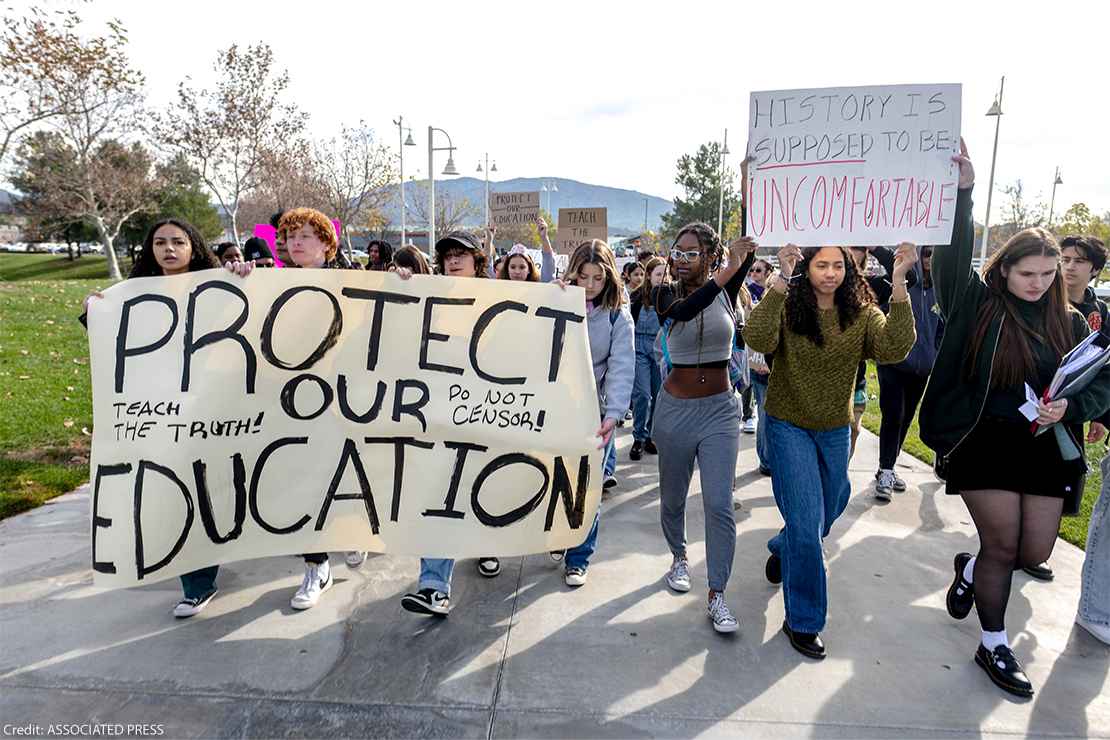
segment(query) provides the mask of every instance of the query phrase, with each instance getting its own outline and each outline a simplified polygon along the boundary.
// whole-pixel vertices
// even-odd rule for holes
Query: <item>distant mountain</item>
[[[642,232],[645,222],[645,200],[647,207],[647,228],[658,231],[662,215],[672,210],[673,202],[636,191],[589,184],[565,178],[517,178],[505,181],[490,182],[490,193],[541,191],[541,185],[555,181],[558,191],[549,193],[541,192],[541,203],[546,211],[550,194],[550,212],[557,218],[558,208],[587,207],[606,207],[610,233],[618,236]],[[467,198],[481,209],[485,196],[485,180],[471,177],[462,177],[449,180],[437,180],[435,184],[437,197],[445,193],[456,199]],[[395,226],[400,220],[397,184],[388,189],[391,195],[383,208],[385,214]],[[466,225],[472,227],[481,226],[482,214],[468,221]],[[406,195],[410,202],[416,191],[406,188]]]

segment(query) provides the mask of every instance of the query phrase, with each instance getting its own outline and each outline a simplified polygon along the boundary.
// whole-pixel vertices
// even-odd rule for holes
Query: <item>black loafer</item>
[[[643,446],[641,442],[637,440],[632,444],[629,454],[630,460],[635,461],[641,460],[643,451]]]
[[[645,441],[644,446],[644,450],[647,454],[654,455],[658,455],[658,450],[652,439],[649,438]]]
[[[975,656],[975,662],[983,668],[992,682],[1009,693],[1022,697],[1031,697],[1034,693],[1032,685],[1010,648],[1004,645],[996,647],[992,652],[980,643]]]
[[[765,574],[768,581],[772,584],[778,585],[782,583],[781,557],[775,554],[771,554],[767,560],[765,568]]]
[[[791,629],[788,624],[784,621],[783,626],[783,631],[787,636],[792,646],[799,652],[807,657],[819,660],[823,660],[826,656],[826,649],[818,633],[808,633],[796,632]]]
[[[1029,566],[1023,566],[1022,570],[1029,575],[1034,578],[1041,581],[1050,582],[1054,580],[1054,571],[1045,563]]]
[[[963,552],[956,555],[954,561],[955,577],[946,595],[946,605],[949,615],[955,619],[961,620],[967,617],[974,604],[974,585],[966,581],[963,576],[964,569],[972,557],[970,553]]]

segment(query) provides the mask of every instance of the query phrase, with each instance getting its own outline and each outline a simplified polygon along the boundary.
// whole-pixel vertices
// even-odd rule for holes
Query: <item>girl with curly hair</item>
[[[1018,696],[1031,696],[1034,689],[1009,644],[1004,620],[1014,569],[1042,564],[1051,554],[1064,512],[1077,513],[1086,467],[1083,452],[1083,423],[1097,418],[1110,407],[1110,369],[1105,368],[1083,389],[1065,398],[1038,401],[1036,425],[1055,428],[1035,436],[1020,410],[1028,387],[1042,400],[1063,356],[1091,332],[1085,317],[1069,305],[1059,243],[1043,228],[1026,229],[1012,236],[977,273],[972,264],[974,235],[971,195],[975,171],[961,142],[960,174],[952,244],[933,253],[931,273],[945,332],[920,413],[921,437],[936,453],[936,468],[946,481],[946,493],[961,496],[978,531],[978,554],[959,553],[954,556],[954,576],[945,600],[951,617],[963,620],[975,606],[983,633],[974,660],[997,686]]]
[[[867,358],[886,364],[903,360],[915,341],[914,323],[905,276],[918,257],[915,246],[902,243],[896,254],[889,314],[884,316],[846,247],[800,248],[789,244],[778,251],[781,272],[770,281],[761,301],[754,308],[745,330],[745,341],[755,352],[775,353],[766,396],[767,441],[771,451],[773,494],[786,526],[769,542],[766,576],[773,583],[783,583],[786,619],[782,628],[794,648],[808,657],[824,659],[826,652],[819,634],[825,625],[827,610],[826,576],[821,543],[849,501],[850,485],[847,474],[853,390],[858,363]]]
[[[722,633],[735,632],[739,625],[723,598],[734,558],[736,531],[732,494],[739,443],[738,402],[729,377],[728,366],[735,343],[738,293],[753,259],[756,243],[746,236],[731,243],[726,251],[714,229],[703,223],[691,223],[680,229],[670,251],[670,269],[676,280],[654,287],[651,300],[661,322],[670,324],[662,331],[672,365],[657,397],[652,436],[659,449],[660,509],[661,526],[673,559],[664,579],[673,591],[688,592],[691,587],[686,546],[685,506],[695,462],[699,467],[704,511],[708,591],[707,614],[715,631]]]

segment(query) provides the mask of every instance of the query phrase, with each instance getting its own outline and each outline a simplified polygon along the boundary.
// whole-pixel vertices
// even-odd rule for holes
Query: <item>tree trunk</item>
[[[97,218],[96,222],[102,244],[108,264],[108,278],[114,282],[122,279],[118,258],[114,249],[113,240],[108,232],[107,228],[102,219]]]
[[[233,241],[238,249],[242,250],[242,246],[238,229],[237,216],[238,218],[238,204],[236,203],[235,207],[228,211],[230,218]]]
[[[67,251],[68,261],[75,261],[74,250],[74,245],[72,241],[67,241]],[[77,251],[79,254],[79,247]]]

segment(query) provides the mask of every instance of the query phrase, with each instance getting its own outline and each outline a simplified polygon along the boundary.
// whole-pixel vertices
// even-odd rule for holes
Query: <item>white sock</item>
[[[1008,646],[1008,638],[1006,630],[996,632],[982,631],[982,642],[983,646],[992,651],[999,646]]]
[[[969,583],[973,583],[974,566],[977,558],[974,556],[966,563],[963,573],[963,579]]]

